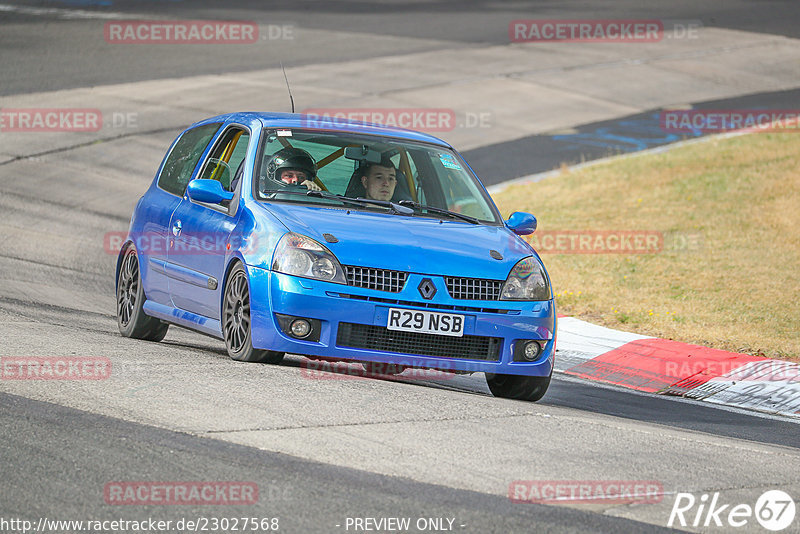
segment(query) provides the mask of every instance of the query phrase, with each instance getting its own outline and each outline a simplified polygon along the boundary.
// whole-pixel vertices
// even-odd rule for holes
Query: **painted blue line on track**
[[[486,186],[491,186],[516,178],[559,168],[563,164],[571,165],[624,153],[631,153],[709,134],[694,129],[681,134],[664,131],[660,122],[660,109],[645,112],[611,120],[592,123],[575,127],[573,132],[561,134],[542,134],[470,150],[462,154]],[[728,110],[743,109],[756,110],[799,109],[800,88],[696,103],[691,108],[696,110],[709,109]]]

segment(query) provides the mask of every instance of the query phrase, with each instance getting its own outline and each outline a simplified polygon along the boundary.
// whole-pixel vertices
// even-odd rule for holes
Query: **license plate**
[[[388,316],[387,329],[392,330],[435,334],[459,337],[463,336],[464,320],[463,315],[424,311],[390,308]]]

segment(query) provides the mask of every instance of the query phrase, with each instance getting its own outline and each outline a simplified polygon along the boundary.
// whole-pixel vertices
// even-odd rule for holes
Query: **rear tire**
[[[131,244],[124,251],[117,282],[117,320],[120,333],[125,337],[157,342],[161,341],[165,336],[170,325],[144,313],[143,307],[145,299],[140,273],[138,258],[135,247]]]
[[[549,386],[552,374],[552,370],[550,376],[545,377],[533,376],[510,375],[486,373],[486,379],[488,387],[494,396],[504,398],[534,402],[540,400],[545,394]]]
[[[250,310],[249,285],[246,270],[238,262],[231,271],[225,286],[222,311],[222,328],[228,354],[233,360],[254,363],[278,363],[285,357],[283,352],[255,349],[252,345]]]

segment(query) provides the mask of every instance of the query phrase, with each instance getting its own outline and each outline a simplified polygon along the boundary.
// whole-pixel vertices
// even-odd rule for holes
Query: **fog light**
[[[524,351],[524,358],[529,361],[535,361],[538,357],[541,351],[541,347],[539,343],[535,341],[530,341],[525,344]]]
[[[290,326],[291,334],[295,337],[299,338],[303,338],[307,337],[310,333],[312,328],[310,324],[307,320],[303,319],[297,319],[292,322]]]

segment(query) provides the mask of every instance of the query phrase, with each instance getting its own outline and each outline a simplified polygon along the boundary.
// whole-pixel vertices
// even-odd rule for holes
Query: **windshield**
[[[463,220],[471,218],[485,223],[500,224],[497,212],[488,196],[457,154],[443,147],[391,138],[326,132],[313,132],[293,130],[279,130],[265,135],[261,161],[256,166],[257,178],[253,181],[257,200],[300,202],[308,204],[345,205],[350,209],[391,210],[390,204],[401,204],[416,216]],[[341,201],[335,195],[367,199],[371,201],[358,203]]]

